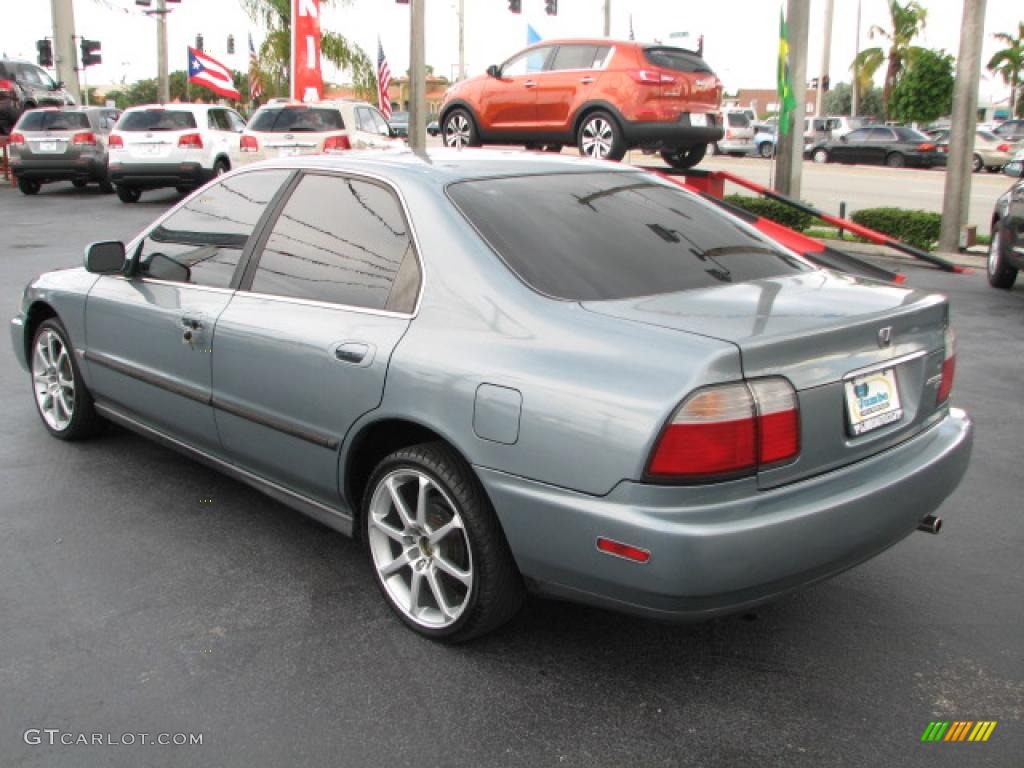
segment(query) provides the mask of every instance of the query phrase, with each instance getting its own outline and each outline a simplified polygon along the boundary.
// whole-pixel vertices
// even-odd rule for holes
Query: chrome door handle
[[[536,86],[536,82],[534,81],[525,81],[523,85],[527,88],[532,88]]]
[[[594,78],[587,76],[589,77],[585,77],[581,78],[579,82],[583,84],[590,84],[594,82]]]
[[[334,350],[334,356],[338,361],[357,366],[366,366],[373,360],[373,348],[368,344],[360,342],[345,342],[337,346]]]

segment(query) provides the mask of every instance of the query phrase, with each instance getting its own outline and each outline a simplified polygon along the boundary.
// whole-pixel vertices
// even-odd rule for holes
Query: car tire
[[[1017,277],[1018,269],[1012,267],[1007,262],[1003,246],[1008,246],[1009,232],[1004,237],[1002,223],[997,221],[992,228],[987,260],[987,274],[990,285],[996,288],[1007,290],[1012,288]]]
[[[132,187],[121,185],[116,185],[116,192],[119,199],[124,203],[137,203],[141,198],[142,191],[136,187]]]
[[[23,194],[31,196],[33,195],[37,195],[41,189],[41,183],[35,179],[18,178],[18,187]]]
[[[223,175],[229,171],[230,167],[227,161],[223,159],[218,159],[213,166],[213,177],[215,178]]]
[[[445,116],[441,131],[445,147],[458,149],[469,147],[476,147],[480,145],[478,134],[472,115],[466,110],[461,108],[456,108]]]
[[[700,144],[695,146],[687,148],[677,148],[669,150],[662,150],[661,155],[662,159],[669,165],[674,168],[686,169],[696,166],[705,156],[709,145]]]
[[[712,156],[718,156],[722,154],[721,150],[717,142],[707,145],[706,150],[706,154],[710,154]]]
[[[758,147],[758,153],[762,158],[769,159],[773,158],[775,153],[775,145],[771,142],[764,141]]]
[[[105,179],[99,182],[99,186],[101,193],[106,194],[113,194],[115,191],[115,187],[109,180]]]
[[[59,439],[71,441],[88,438],[100,432],[106,424],[94,408],[92,398],[82,378],[73,348],[68,340],[68,334],[61,322],[55,316],[41,322],[34,334],[29,352],[29,365],[32,376],[32,385],[37,411],[47,431]]]
[[[1001,169],[1001,167],[999,166],[987,166],[985,170],[989,173],[992,174],[998,173]]]
[[[597,110],[586,115],[580,122],[577,132],[577,147],[581,155],[593,159],[613,160],[617,161],[622,159],[625,155],[627,148],[622,131],[618,123],[610,113],[602,110]]]
[[[193,191],[195,187],[187,185],[179,185],[175,187],[176,192],[181,195],[186,195]]]
[[[84,180],[80,179],[73,179],[72,182],[73,187],[77,189],[81,189],[86,187],[88,182]]]
[[[906,160],[905,156],[897,152],[888,154],[885,160],[885,166],[892,168],[901,168],[906,166]]]
[[[445,443],[432,442],[401,449],[382,459],[370,478],[362,503],[362,531],[375,579],[389,605],[406,625],[427,638],[449,642],[463,642],[486,633],[509,621],[520,608],[526,592],[499,522],[482,486],[468,464]]]
[[[972,154],[972,172],[976,173],[981,172],[984,166],[981,156],[977,154]]]
[[[543,151],[551,153],[562,153],[563,146],[559,144],[550,144],[543,147]]]
[[[815,149],[812,154],[812,161],[818,164],[824,164],[830,162],[830,157],[828,151],[823,148]]]

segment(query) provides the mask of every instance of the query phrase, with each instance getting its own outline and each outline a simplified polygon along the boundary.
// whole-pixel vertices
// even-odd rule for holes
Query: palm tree
[[[882,63],[888,61],[883,90],[883,108],[887,118],[889,114],[889,102],[893,87],[903,69],[908,56],[916,47],[911,45],[912,41],[925,26],[927,11],[917,0],[909,0],[905,3],[901,3],[896,0],[890,0],[889,7],[892,29],[888,30],[876,25],[871,26],[870,35],[873,39],[877,35],[889,42],[888,53],[881,47],[869,48],[860,52],[851,66],[855,85],[859,89],[868,87]]]
[[[993,36],[1001,42],[1005,43],[1007,47],[996,52],[987,64],[987,68],[994,73],[999,74],[1005,83],[1010,87],[1009,110],[1011,117],[1016,115],[1017,96],[1024,70],[1024,22],[1019,22],[1017,38],[1005,33],[998,33]]]
[[[265,97],[288,95],[291,35],[291,0],[240,0],[242,6],[254,21],[262,21],[267,30],[267,35],[259,51],[259,64],[264,83]],[[365,98],[372,98],[376,92],[375,70],[368,56],[357,44],[334,32],[321,29],[321,51],[324,58],[338,67],[351,73],[354,88],[357,94]],[[321,0],[322,5],[334,4],[337,0]],[[340,0],[345,5],[352,0]]]

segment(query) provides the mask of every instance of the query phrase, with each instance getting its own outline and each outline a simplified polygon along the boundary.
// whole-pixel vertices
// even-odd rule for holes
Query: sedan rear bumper
[[[661,619],[697,619],[740,610],[831,576],[871,558],[908,535],[956,489],[968,465],[973,439],[973,425],[963,410],[951,409],[948,415],[925,432],[880,454],[833,472],[767,491],[758,491],[753,479],[707,486],[671,487],[622,482],[606,497],[593,497],[481,468],[476,468],[497,512],[521,572],[538,592]],[[595,545],[600,536],[651,552],[649,561],[643,564],[601,553]]]
[[[150,189],[177,186],[198,186],[213,178],[213,171],[203,168],[199,163],[193,162],[171,163],[118,163],[110,163],[109,174],[111,182],[115,184],[142,189]]]

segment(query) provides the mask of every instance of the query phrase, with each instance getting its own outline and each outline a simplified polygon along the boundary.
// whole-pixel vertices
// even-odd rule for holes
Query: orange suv
[[[444,143],[450,147],[477,146],[481,144],[518,144],[555,151],[574,143],[585,156],[618,160],[632,147],[659,152],[673,167],[690,168],[703,158],[707,145],[724,137],[720,106],[723,85],[698,53],[676,47],[602,39],[545,41],[527,48],[499,65],[492,65],[484,75],[454,84],[445,94],[440,121]]]

